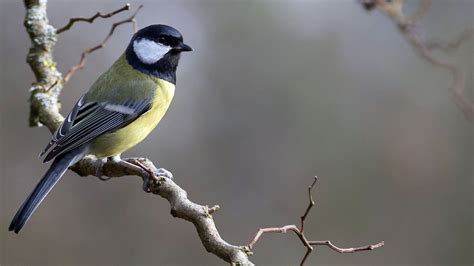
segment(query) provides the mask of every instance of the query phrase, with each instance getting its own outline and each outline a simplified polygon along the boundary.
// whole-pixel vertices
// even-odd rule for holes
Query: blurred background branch
[[[467,29],[458,37],[449,42],[429,41],[425,40],[419,27],[418,21],[428,12],[432,4],[432,0],[419,0],[420,4],[414,14],[410,16],[406,15],[403,8],[406,0],[359,0],[365,9],[369,11],[377,8],[394,21],[398,26],[401,32],[409,42],[420,57],[433,66],[443,68],[452,75],[453,80],[450,89],[454,96],[455,102],[463,113],[467,120],[474,123],[474,104],[466,93],[466,78],[463,70],[454,62],[443,60],[435,56],[430,50],[439,49],[445,52],[450,52],[458,49],[461,44],[473,36],[473,29]]]

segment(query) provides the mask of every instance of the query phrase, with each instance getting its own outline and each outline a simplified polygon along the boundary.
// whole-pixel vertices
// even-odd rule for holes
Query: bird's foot
[[[107,160],[103,158],[99,158],[95,161],[96,163],[96,169],[95,176],[99,178],[100,180],[105,181],[109,180],[110,178],[111,177],[104,176],[103,171],[103,167],[106,161]]]
[[[158,169],[150,162],[146,160],[147,161],[139,160],[133,160],[133,164],[134,164],[138,166],[148,173],[148,174],[144,179],[143,186],[143,190],[148,193],[156,191],[159,187],[165,180],[164,181],[165,178],[169,179],[173,179],[173,176],[171,172],[163,168],[158,168]]]
[[[173,178],[174,178],[172,173],[166,169],[164,168],[158,168],[156,172],[155,171],[155,175],[161,177],[165,177],[169,179],[173,180]]]
[[[136,173],[144,172],[142,171],[144,170],[148,172],[146,168],[141,164],[140,164],[138,160],[134,160],[124,159],[126,160],[121,159],[120,155],[114,155],[116,156],[108,157],[108,159],[109,161],[120,166],[131,170]]]
[[[172,173],[168,170],[164,168],[156,168],[153,164],[152,162],[147,159],[139,158],[131,158],[126,160],[130,161],[131,162],[126,162],[135,165],[139,167],[145,171],[151,176],[158,177],[164,177],[169,179],[173,179],[174,178]]]

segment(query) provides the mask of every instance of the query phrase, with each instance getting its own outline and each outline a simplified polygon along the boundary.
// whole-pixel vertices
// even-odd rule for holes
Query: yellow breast
[[[171,102],[174,95],[175,87],[173,84],[163,80],[157,80],[157,86],[156,93],[153,100],[151,108],[147,112],[125,127],[114,132],[105,134],[95,139],[90,146],[90,153],[100,157],[108,157],[118,155],[131,148],[146,138],[157,125],[163,117],[167,110]]]

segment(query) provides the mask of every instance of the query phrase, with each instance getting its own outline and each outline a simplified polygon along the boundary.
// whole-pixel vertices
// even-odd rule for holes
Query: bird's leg
[[[164,177],[169,179],[173,179],[174,178],[172,173],[166,169],[164,168],[156,168],[153,164],[152,162],[147,159],[139,158],[129,158],[127,159],[126,159],[128,164],[129,163],[138,166],[142,169],[149,173],[151,176]]]
[[[118,155],[112,156],[107,158],[107,159],[115,164],[121,165],[122,166],[126,168],[132,169],[136,172],[140,172],[143,170],[145,170],[142,166],[132,163],[129,162],[121,159],[120,154]]]
[[[142,162],[140,159],[132,159],[134,164],[135,164],[141,167],[142,169],[148,173],[148,177],[144,179],[143,188],[144,191],[148,193],[157,188],[163,180],[163,178],[173,179],[173,176],[171,172],[163,168],[161,168],[157,169],[151,162],[147,160]]]
[[[146,193],[150,193],[151,191],[151,187],[159,182],[158,177],[154,172],[154,171],[150,169],[151,168],[146,166],[138,160],[134,160],[134,163],[139,166],[148,173],[148,177],[143,180],[143,184],[142,188]],[[152,168],[156,169],[155,167]]]
[[[108,157],[108,160],[127,168],[132,169],[133,169],[137,172],[140,172],[142,170],[146,171],[151,176],[155,175],[156,176],[167,177],[165,178],[173,179],[173,174],[169,171],[164,168],[158,168],[158,169],[152,165],[153,166],[149,166],[147,165],[149,164],[140,162],[140,159],[131,158],[125,160],[121,159],[120,155],[116,155],[114,156]]]

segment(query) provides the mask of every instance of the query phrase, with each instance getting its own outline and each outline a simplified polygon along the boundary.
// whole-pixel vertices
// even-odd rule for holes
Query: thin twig
[[[333,250],[340,253],[352,253],[362,251],[372,250],[384,246],[384,241],[378,243],[374,245],[368,245],[360,247],[350,248],[342,248],[338,247],[328,240],[323,240],[325,241],[309,241],[309,244],[313,246],[327,246]]]
[[[334,245],[328,240],[320,241],[308,241],[305,235],[303,230],[305,221],[310,210],[311,210],[315,203],[312,195],[312,191],[318,179],[316,175],[313,182],[308,188],[309,198],[309,204],[304,213],[301,217],[301,228],[299,228],[295,225],[287,225],[279,227],[260,228],[257,232],[254,237],[246,247],[246,251],[249,256],[253,254],[252,250],[254,246],[262,236],[263,234],[270,233],[285,233],[289,231],[294,232],[298,237],[307,250],[300,263],[301,266],[303,266],[309,256],[314,249],[312,246],[325,245],[336,251],[340,253],[352,253],[354,252],[371,250],[385,246],[383,241],[373,245],[369,245],[361,247],[349,248],[340,248]]]
[[[130,5],[128,2],[126,5],[121,8],[114,11],[106,14],[102,14],[101,12],[97,12],[96,14],[91,17],[75,17],[70,19],[68,23],[64,26],[56,30],[56,33],[59,34],[68,30],[77,22],[84,22],[93,23],[98,17],[105,18],[109,18],[119,13],[130,9]]]
[[[253,247],[258,241],[263,234],[268,233],[288,233],[286,232],[291,231],[293,232],[302,240],[303,244],[307,244],[308,247],[309,245],[308,241],[303,241],[302,236],[303,238],[303,235],[300,231],[298,227],[295,225],[284,225],[286,226],[278,227],[260,228],[252,240],[248,245],[248,246],[251,250]]]
[[[108,34],[103,41],[99,44],[93,47],[86,49],[81,55],[81,57],[79,63],[71,67],[68,72],[64,75],[63,83],[67,83],[69,80],[76,72],[84,67],[86,62],[86,57],[97,50],[103,48],[111,37],[117,27],[123,24],[130,23],[134,24],[133,25],[134,32],[136,32],[136,22],[135,18],[140,9],[144,6],[140,5],[134,13],[128,18],[124,20],[120,21],[117,22],[112,25],[110,30]]]
[[[316,183],[318,179],[317,175],[316,177],[315,175],[313,183],[308,187],[308,191],[309,203],[306,210],[302,216],[301,217],[301,224],[300,229],[301,233],[304,233],[304,223],[307,216],[311,209],[315,204],[315,202],[313,199],[312,194],[312,190]]]

